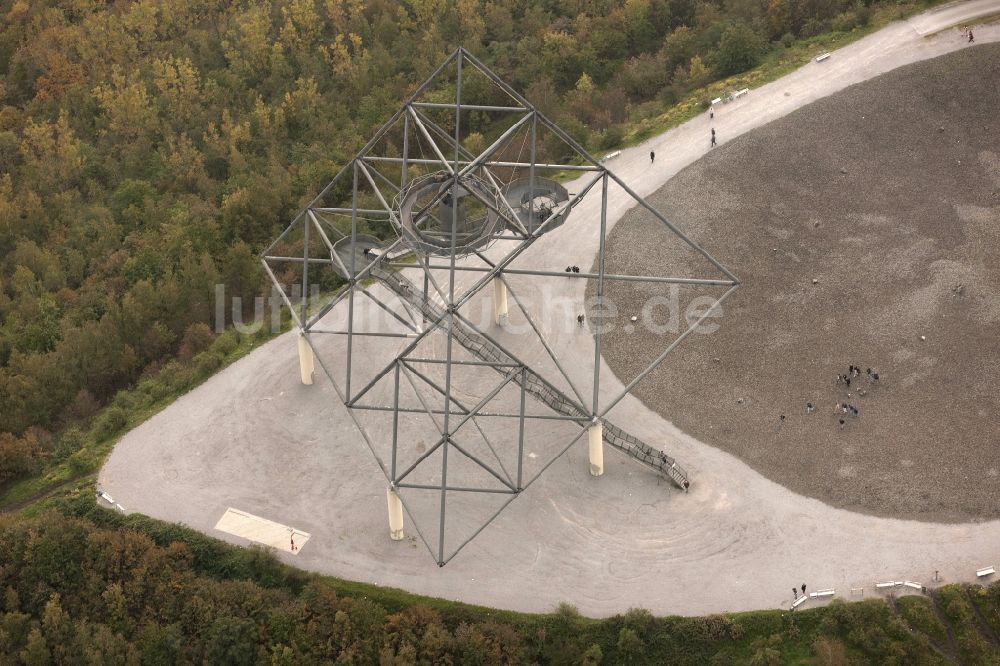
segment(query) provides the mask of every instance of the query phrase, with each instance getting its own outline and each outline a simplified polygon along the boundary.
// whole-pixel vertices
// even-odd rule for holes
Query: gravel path
[[[639,385],[636,395],[687,433],[734,454],[782,485],[836,506],[879,515],[946,521],[994,518],[1000,513],[1000,459],[997,454],[1000,396],[1000,118],[1000,44],[983,45],[899,69],[815,103],[741,137],[682,171],[649,199],[743,279],[744,287],[727,303],[718,333],[690,338],[683,350]],[[674,250],[663,227],[645,211],[631,211],[615,228],[609,242],[608,271],[649,273],[664,265],[683,274],[690,255]],[[642,370],[643,349],[662,349],[670,340],[641,327],[632,336],[612,336],[603,355],[620,378]],[[611,283],[606,294],[625,312],[639,311],[649,290]],[[863,368],[850,387],[834,381],[851,363]],[[859,408],[859,418],[834,413],[837,402]],[[660,237],[668,250],[636,254]],[[878,386],[865,381],[869,366],[881,374]]]

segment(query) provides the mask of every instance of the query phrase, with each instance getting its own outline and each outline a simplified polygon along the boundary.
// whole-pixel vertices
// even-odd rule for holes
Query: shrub
[[[814,17],[807,20],[800,31],[800,36],[805,38],[812,37],[822,34],[830,30],[830,24],[828,20],[821,20]]]
[[[863,27],[864,27],[870,24],[872,13],[870,7],[862,3],[858,3],[855,9],[855,12],[857,20],[857,25]]]
[[[33,472],[36,466],[36,455],[37,443],[31,441],[28,437],[18,438],[9,433],[0,433],[0,485],[10,480]]]
[[[715,56],[715,67],[719,74],[723,76],[734,75],[753,68],[759,63],[765,50],[764,40],[748,26],[738,22],[726,29],[721,38]]]
[[[600,147],[603,149],[610,149],[621,145],[624,137],[624,128],[620,125],[615,125],[604,131],[601,136]]]
[[[184,361],[190,360],[198,353],[208,348],[214,337],[211,328],[206,324],[198,322],[190,325],[185,331],[178,353],[178,357]]]
[[[92,431],[96,439],[100,441],[110,438],[118,434],[127,424],[127,412],[121,406],[113,405],[104,410],[102,414],[97,417]]]
[[[218,336],[210,346],[210,350],[221,354],[226,357],[239,346],[239,333],[233,329],[229,329]]]
[[[621,629],[618,636],[617,647],[618,652],[625,663],[630,663],[642,656],[645,646],[643,642],[636,632],[632,629],[626,627]]]
[[[81,449],[84,443],[84,435],[80,429],[75,427],[70,427],[58,437],[56,446],[55,455],[58,460],[64,460]]]
[[[842,32],[849,32],[856,27],[858,23],[856,14],[852,11],[847,11],[838,15],[833,19],[832,26],[835,31]]]

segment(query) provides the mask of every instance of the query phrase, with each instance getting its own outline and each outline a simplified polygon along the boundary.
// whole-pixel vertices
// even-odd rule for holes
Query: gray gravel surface
[[[681,172],[650,198],[746,283],[726,305],[717,333],[693,337],[635,391],[640,399],[696,438],[739,456],[758,471],[794,491],[840,507],[878,515],[948,521],[996,517],[1000,508],[1000,383],[1000,126],[1000,45],[991,43],[907,66],[814,103],[730,142]],[[608,271],[658,273],[696,271],[695,256],[680,249],[648,213],[634,209],[614,228],[609,244]],[[620,377],[632,377],[669,339],[641,327],[632,336],[611,336],[604,347],[604,358]],[[640,311],[648,290],[611,282],[607,294],[624,313]],[[861,415],[839,426],[838,401],[857,406]],[[850,388],[834,380],[852,364],[863,369]],[[868,366],[881,373],[879,386],[864,381]],[[806,414],[807,401],[817,406],[816,413]]]

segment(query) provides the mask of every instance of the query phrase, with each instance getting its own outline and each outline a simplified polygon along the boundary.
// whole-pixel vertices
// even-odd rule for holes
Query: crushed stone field
[[[838,507],[880,516],[952,522],[1000,517],[1000,144],[1000,44],[976,46],[899,69],[825,98],[715,149],[670,180],[649,201],[742,279],[743,287],[723,305],[716,333],[692,336],[633,391],[646,404],[701,441],[734,454],[766,476],[796,492]],[[634,208],[614,228],[608,243],[607,271],[685,274],[691,255],[668,248],[666,230],[650,214]],[[606,336],[603,356],[619,377],[634,377],[649,359],[635,350],[664,347],[669,340],[640,326],[633,334]],[[610,281],[605,293],[624,312],[639,311],[649,294],[644,287]],[[862,369],[850,386],[837,380],[852,364]],[[724,108],[713,121],[721,137],[725,135]],[[846,402],[859,410],[845,414],[835,406]],[[866,381],[869,367],[879,374],[879,383]]]

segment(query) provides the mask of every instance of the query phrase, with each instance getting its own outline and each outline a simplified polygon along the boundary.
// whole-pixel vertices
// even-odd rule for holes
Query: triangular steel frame
[[[473,55],[461,48],[453,52],[261,255],[262,264],[362,437],[403,505],[420,538],[440,567],[447,563],[596,422],[605,422],[605,440],[661,473],[686,491],[690,482],[686,473],[671,457],[606,422],[607,414],[741,285],[737,277],[689,237]],[[597,304],[603,305],[605,280],[616,280],[726,287],[725,293],[612,399],[603,401],[600,392],[601,329],[595,331],[593,394],[586,397],[572,381],[541,331],[508,283],[512,275],[565,279],[566,273],[518,269],[511,264],[547,231],[558,215],[566,215],[593,191],[601,194],[598,272],[571,274],[573,278],[595,280]],[[422,253],[404,240],[396,198],[410,183],[413,172],[434,168],[442,173],[443,185],[425,211],[458,190],[460,180],[474,174],[499,189],[497,170],[527,170],[532,188],[537,173],[554,171],[592,173],[585,185],[533,231],[521,224],[505,198],[493,201],[469,190],[507,229],[489,240],[514,244],[500,259],[490,259],[477,249],[470,251],[456,246],[457,213],[452,225],[450,249],[444,257]],[[605,272],[608,188],[612,182],[658,219],[677,238],[704,258],[715,274],[711,277],[663,277],[612,275]],[[495,279],[503,282],[571,392],[566,395],[461,313],[463,306]],[[456,548],[445,551],[447,496],[456,493],[509,493],[505,503]],[[555,419],[575,423],[580,431],[530,478],[523,478],[524,424],[529,419]],[[441,436],[416,462],[401,470],[397,457],[400,414],[424,411]],[[355,338],[367,336],[398,338],[405,344],[364,386],[351,385]],[[477,405],[465,405],[453,395],[453,369],[464,364],[490,368],[498,373],[498,384]],[[511,123],[477,156],[462,145],[462,113],[471,111],[511,118]],[[477,420],[485,418],[518,419],[517,473],[508,471]],[[496,478],[503,488],[457,486],[448,482],[448,449],[453,449]],[[405,497],[408,489],[440,492],[438,534],[425,536]],[[468,103],[463,97],[463,68],[485,78],[512,103],[507,106]],[[361,222],[374,219],[389,224],[398,237],[377,255],[358,257],[357,248],[368,238]],[[383,413],[393,421],[390,459],[384,460],[359,414]],[[376,303],[403,331],[365,330],[356,323],[355,311],[362,299]],[[346,336],[345,373],[340,378],[311,337],[314,333]],[[539,163],[536,159],[540,129],[557,137],[576,155],[572,163]],[[477,428],[499,463],[499,468],[463,449],[455,433],[468,422]],[[309,276],[314,267],[335,270],[347,286],[327,296],[310,295]],[[435,452],[441,451],[440,483],[431,487],[407,481],[411,472]],[[496,412],[485,409],[492,397],[511,384],[521,387],[518,411]],[[301,266],[302,281],[298,303],[275,273],[274,267],[289,263]],[[454,69],[454,103],[422,101],[422,96]],[[444,359],[419,358],[412,355],[430,335],[446,335]],[[504,159],[501,152],[521,133],[530,142],[528,159]],[[373,404],[367,396],[375,385],[392,381],[395,398],[388,404]],[[336,308],[346,308],[346,330],[323,329],[320,322]],[[423,410],[400,407],[400,381],[410,382]],[[441,363],[444,367],[443,385],[417,370],[414,363]],[[374,278],[398,298],[397,308],[368,288]],[[482,274],[469,288],[458,289],[455,275],[464,270]],[[454,110],[454,130],[446,130],[429,115]],[[543,415],[526,412],[527,399],[540,399],[553,413]],[[417,386],[430,389],[445,404],[437,410],[422,398]],[[424,285],[415,285],[394,271],[418,268]],[[477,255],[483,266],[457,265],[458,254]],[[456,345],[468,345],[477,360],[457,359]],[[379,146],[401,131],[402,151]],[[433,156],[411,157],[413,146],[427,147]],[[298,232],[302,235],[301,254],[289,255],[285,245],[297,246]],[[399,169],[398,182],[381,172],[386,168]],[[350,180],[349,194],[338,196],[334,190]],[[447,271],[447,281],[439,281],[433,272]],[[403,261],[415,254],[415,264]]]

